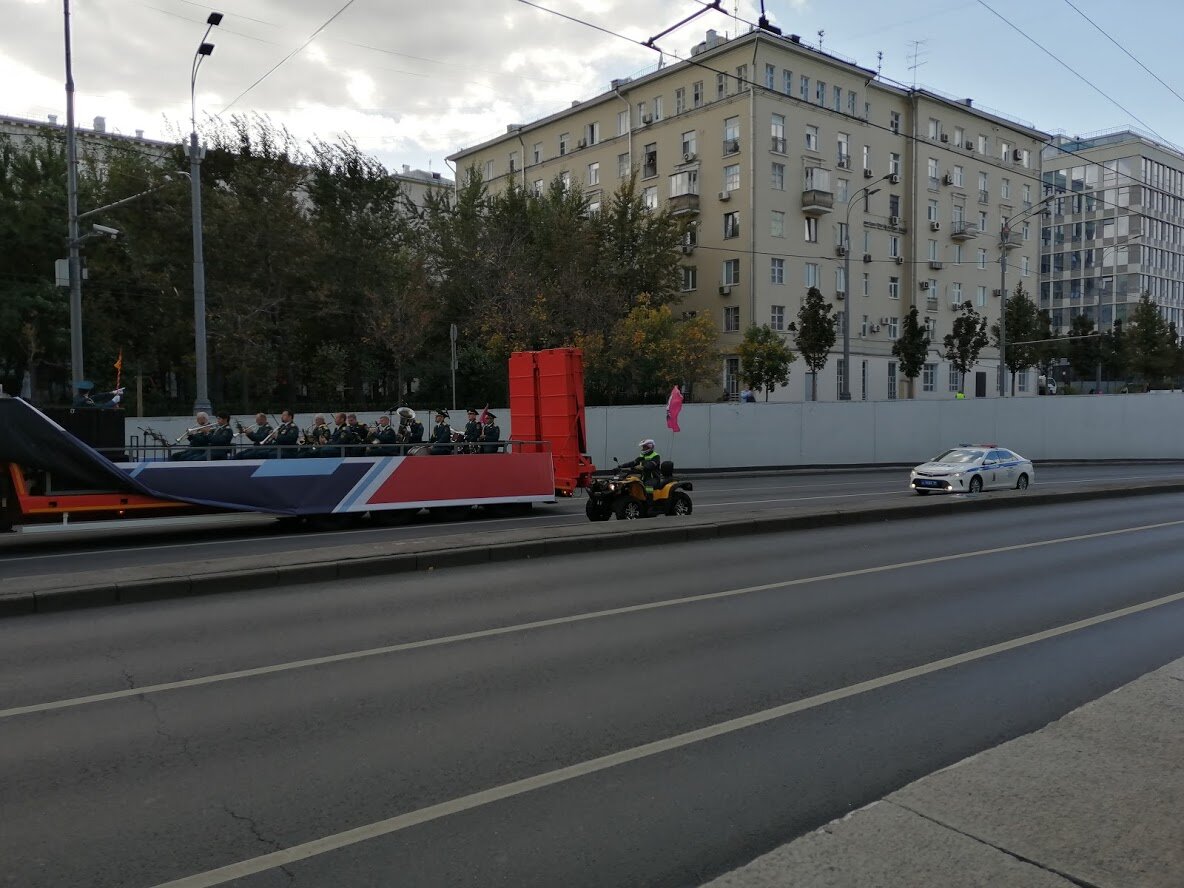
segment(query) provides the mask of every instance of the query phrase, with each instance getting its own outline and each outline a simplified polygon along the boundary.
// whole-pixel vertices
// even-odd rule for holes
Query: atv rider
[[[652,501],[654,488],[660,485],[661,479],[661,457],[656,450],[655,440],[646,438],[639,442],[640,455],[632,461],[622,464],[622,468],[635,469],[640,473],[645,489],[647,501]]]

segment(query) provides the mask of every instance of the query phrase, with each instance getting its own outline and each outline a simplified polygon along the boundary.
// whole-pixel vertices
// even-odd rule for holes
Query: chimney
[[[403,174],[406,175],[410,173],[410,167],[407,163],[402,165]]]
[[[135,129],[135,137],[138,139],[144,139],[144,130],[140,129]]]
[[[717,32],[712,29],[706,30],[705,41],[707,48],[711,48],[717,45],[719,41]]]
[[[58,117],[55,113],[48,116],[48,122],[52,125],[57,125],[57,121]]]
[[[102,133],[106,131],[106,122],[105,117],[99,116],[95,116],[93,123],[94,132]]]

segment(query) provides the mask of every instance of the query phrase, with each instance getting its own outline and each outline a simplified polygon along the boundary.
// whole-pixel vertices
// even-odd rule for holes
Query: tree
[[[923,370],[930,343],[927,327],[919,322],[919,313],[915,304],[903,320],[901,336],[893,343],[892,354],[898,358],[901,372],[909,381],[910,397],[914,396],[915,380]]]
[[[1093,319],[1083,314],[1072,317],[1069,332],[1069,338],[1067,346],[1068,356],[1073,375],[1078,379],[1082,380],[1093,377],[1101,361],[1101,348],[1100,337],[1095,335],[1095,327]]]
[[[973,307],[968,301],[961,306],[960,313],[954,320],[951,333],[946,335],[943,340],[945,355],[959,374],[961,379],[961,390],[965,391],[965,376],[974,367],[982,350],[988,344],[987,321]]]
[[[750,388],[763,390],[767,401],[772,390],[777,386],[785,386],[789,383],[790,366],[797,358],[786,345],[782,336],[767,325],[758,327],[754,325],[748,328],[738,351],[741,364],[743,381]]]
[[[1122,319],[1116,319],[1111,330],[1104,332],[1100,338],[1100,356],[1104,376],[1109,379],[1126,380],[1128,364],[1128,348],[1124,332]]]
[[[836,342],[836,323],[832,314],[833,306],[825,300],[817,287],[810,287],[803,303],[798,312],[798,324],[795,339],[799,350],[812,375],[811,400],[817,400],[817,375],[826,365],[830,351]]]
[[[1166,378],[1173,373],[1177,348],[1175,331],[1161,315],[1157,306],[1146,292],[1135,307],[1129,319],[1127,338],[1129,349],[1129,368],[1134,375],[1142,379],[1149,388],[1161,386]]]
[[[1015,290],[1007,299],[1005,314],[1007,339],[1005,361],[1011,376],[1011,395],[1015,394],[1016,374],[1024,370],[1038,365],[1044,352],[1043,345],[1032,341],[1047,338],[1037,305],[1030,298],[1021,283],[1017,283]],[[1000,345],[1000,326],[994,323],[991,327],[991,344],[997,349]]]

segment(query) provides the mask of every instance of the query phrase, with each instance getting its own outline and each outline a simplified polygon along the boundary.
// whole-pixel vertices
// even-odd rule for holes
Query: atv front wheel
[[[685,493],[681,491],[675,491],[671,497],[668,507],[668,515],[681,516],[691,515],[693,510],[693,504],[690,497]]]
[[[586,504],[586,514],[589,520],[594,521],[605,521],[612,517],[613,511],[610,504],[600,501],[589,499]]]
[[[641,501],[631,498],[626,497],[618,500],[615,505],[614,510],[617,520],[637,520],[645,517],[645,504]]]

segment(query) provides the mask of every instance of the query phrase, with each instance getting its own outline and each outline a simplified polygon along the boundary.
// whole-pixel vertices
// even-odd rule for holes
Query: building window
[[[817,263],[804,263],[804,284],[807,288],[812,287],[817,287],[819,283],[819,267]]]
[[[732,164],[724,167],[723,176],[723,187],[725,191],[737,191],[741,188],[740,164]]]
[[[483,173],[484,180],[488,182],[494,178],[495,168],[493,160],[487,160],[484,162]]]
[[[902,162],[900,153],[890,152],[889,173],[897,175],[901,174],[901,166]]]
[[[698,108],[702,106],[704,101],[704,85],[703,81],[695,81],[692,86],[692,103],[694,108]]]
[[[838,265],[835,269],[835,285],[836,293],[841,293],[845,295],[847,293],[846,276],[844,265]]]
[[[835,184],[835,201],[842,203],[846,203],[849,199],[849,180],[841,178],[837,178]]]
[[[963,302],[962,283],[958,282],[952,282],[949,286],[949,297],[952,304],[961,305]]]
[[[792,89],[793,75],[791,70],[787,69],[782,69],[782,92],[786,95],[792,95]]]
[[[929,199],[927,207],[927,220],[932,222],[940,220],[939,211],[939,201],[935,199]]]
[[[1019,392],[1026,393],[1029,389],[1029,370],[1023,369],[1017,375],[1017,387]]]
[[[567,155],[570,139],[570,133],[561,133],[558,139],[558,152],[560,156]]]
[[[723,238],[734,238],[739,236],[740,232],[740,215],[738,211],[732,211],[724,214],[723,219]]]
[[[784,331],[785,327],[785,305],[771,305],[770,328],[777,331]]]
[[[600,142],[599,122],[593,122],[585,125],[585,137],[587,145],[591,146]]]
[[[532,155],[534,164],[539,164],[542,160],[542,151],[543,145],[540,141],[533,144]]]
[[[694,130],[682,132],[681,143],[681,150],[684,156],[684,160],[693,155],[697,154],[697,132]]]
[[[809,101],[810,95],[810,81],[809,77],[805,75],[801,75],[799,81],[799,96],[804,101]]]
[[[818,243],[818,219],[815,217],[804,217],[804,238],[806,242]]]
[[[739,152],[740,148],[740,118],[737,116],[726,118],[724,124],[724,144],[723,149],[725,154],[733,154]]]
[[[923,365],[922,386],[923,392],[935,392],[937,369],[937,363],[926,363]]]
[[[1025,255],[1021,257],[1021,275],[1025,277],[1030,276],[1030,257]]]
[[[732,399],[736,399],[739,392],[739,378],[740,366],[738,357],[729,357],[725,359],[725,371],[724,376],[725,388],[727,396]]]
[[[948,375],[948,391],[956,393],[961,390],[961,384],[960,375],[956,368],[951,364]]]
[[[653,115],[653,119],[655,122],[663,119],[663,96],[657,96],[652,99]]]
[[[832,93],[832,109],[837,112],[841,112],[842,108],[842,88],[834,85]]]
[[[518,151],[512,151],[509,155],[509,171],[513,172],[519,169],[518,158]]]
[[[722,99],[726,97],[726,75],[722,73],[717,73],[716,78],[716,83],[717,99]]]
[[[988,154],[988,138],[984,135],[980,134],[977,139],[977,150],[979,154],[984,155]]]
[[[773,114],[771,117],[770,132],[771,138],[771,150],[778,153],[785,153],[786,149],[786,141],[785,116],[781,114]]]
[[[642,190],[642,202],[644,207],[648,210],[658,210],[658,191],[657,186],[648,186]]]
[[[896,258],[900,256],[900,237],[892,234],[889,238],[889,258]]]
[[[533,181],[532,186],[532,190],[535,196],[542,196],[544,189],[544,182],[541,178]]]
[[[731,333],[738,332],[740,328],[739,310],[739,306],[731,306],[723,308],[724,332]]]
[[[699,194],[698,177],[698,169],[689,169],[675,174],[670,177],[670,197]]]
[[[770,270],[771,274],[770,279],[770,283],[774,285],[784,285],[784,278],[785,262],[783,258],[773,257],[770,261]]]
[[[896,340],[899,336],[899,321],[898,317],[889,317],[888,326],[888,337],[893,340]]]
[[[740,260],[737,258],[724,260],[722,264],[722,283],[725,285],[734,285],[739,283]]]
[[[682,114],[686,109],[685,88],[678,88],[675,92],[675,115]]]
[[[682,266],[681,273],[682,276],[681,289],[684,292],[692,291],[697,289],[697,266]]]
[[[630,117],[628,110],[623,110],[618,112],[617,117],[617,135],[623,135],[629,133],[630,125],[629,121]]]
[[[589,216],[595,216],[601,211],[601,202],[598,196],[594,198],[589,200],[587,212]]]
[[[774,190],[785,190],[785,164],[774,162],[771,168],[771,188]]]
[[[819,151],[819,127],[816,125],[807,125],[805,129],[805,146],[807,150],[815,151]]]
[[[849,168],[850,159],[849,150],[849,135],[845,133],[838,133],[836,139],[836,145],[837,149],[836,153],[837,161],[837,165],[841,168]]]
[[[900,208],[900,196],[892,193],[889,197],[889,215],[892,217],[898,217],[901,215]]]
[[[773,210],[771,213],[770,236],[774,237],[784,237],[785,212],[781,211]]]
[[[965,135],[964,128],[958,125],[954,130],[954,143],[960,148],[964,147]]]
[[[1010,180],[1007,178],[1001,178],[1001,199],[1010,199]]]
[[[871,170],[870,147],[866,145],[862,147],[862,168],[865,170]]]
[[[900,133],[901,119],[901,114],[893,110],[890,114],[890,129],[893,133],[898,134]]]
[[[870,297],[870,273],[864,272],[862,276],[862,295],[865,297]],[[865,317],[865,323],[866,321],[866,315]]]
[[[964,187],[964,168],[958,164],[953,167],[953,185],[959,187]]]
[[[643,156],[642,179],[656,177],[658,173],[658,164],[657,143],[650,143],[644,146]]]
[[[587,165],[587,174],[586,185],[591,186],[597,185],[600,183],[599,162],[595,162]]]
[[[628,153],[618,154],[618,177],[623,179],[628,178],[631,172],[630,157]]]
[[[562,187],[565,192],[571,190],[572,183],[572,179],[570,171],[565,170],[560,173],[560,179]]]
[[[939,161],[935,158],[928,158],[927,165],[928,187],[931,189],[936,189],[940,186],[939,169]]]
[[[888,388],[888,399],[893,400],[897,399],[897,363],[891,360],[888,364],[887,378]]]
[[[999,143],[1000,153],[999,151],[1000,161],[1007,162],[1011,160],[1011,144],[1005,141],[1000,141]]]
[[[821,106],[826,105],[827,85],[824,81],[819,80],[816,85],[815,98],[816,103]]]
[[[938,241],[933,239],[928,239],[928,261],[933,262],[938,260]],[[930,298],[935,298],[936,294],[931,292]]]
[[[855,117],[858,104],[857,93],[853,90],[848,92],[848,114]]]
[[[976,305],[980,308],[985,307],[987,295],[987,286],[978,286],[976,292]]]
[[[977,260],[978,268],[983,269],[987,268],[987,250],[983,248],[979,248],[977,254],[978,258]]]
[[[765,87],[770,90],[775,89],[776,77],[776,66],[771,64],[765,64]]]

